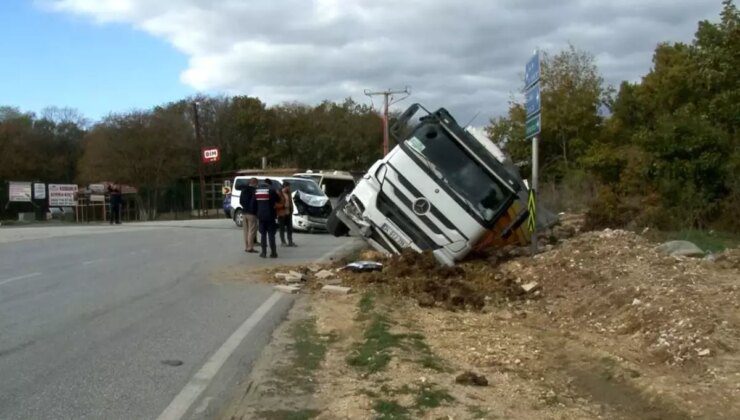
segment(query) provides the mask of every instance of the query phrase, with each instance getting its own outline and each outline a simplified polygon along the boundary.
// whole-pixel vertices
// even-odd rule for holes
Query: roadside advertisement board
[[[31,202],[31,182],[9,182],[9,202]]]
[[[76,196],[78,189],[78,185],[68,184],[48,184],[49,207],[69,207],[77,205]]]
[[[45,200],[46,198],[46,185],[43,183],[34,183],[33,186],[33,198],[36,200]]]
[[[214,163],[219,161],[220,159],[219,149],[215,147],[202,148],[202,159],[203,163]]]

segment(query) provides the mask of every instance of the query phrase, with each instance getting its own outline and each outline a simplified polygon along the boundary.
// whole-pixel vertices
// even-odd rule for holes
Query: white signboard
[[[65,207],[76,206],[77,204],[75,197],[79,186],[71,184],[48,184],[49,207]]]
[[[31,182],[9,182],[9,202],[31,202]]]
[[[105,196],[102,194],[91,194],[90,197],[90,201],[93,202],[104,202],[105,200]]]
[[[46,185],[42,183],[34,183],[33,186],[33,198],[36,200],[42,200],[46,199]]]
[[[103,184],[90,184],[89,187],[91,193],[98,194],[104,194],[105,192],[105,185]]]

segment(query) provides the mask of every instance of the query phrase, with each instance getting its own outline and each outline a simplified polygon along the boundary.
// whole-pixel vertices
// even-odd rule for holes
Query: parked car
[[[354,189],[356,184],[354,178],[350,173],[342,171],[318,172],[308,171],[301,173],[294,174],[294,177],[306,178],[314,180],[329,198],[334,208],[338,199],[344,194],[348,193]]]
[[[293,220],[294,230],[312,232],[317,231],[326,231],[327,218],[332,213],[332,206],[327,196],[320,188],[317,183],[310,179],[294,177],[269,177],[272,181],[272,188],[278,191],[282,188],[282,183],[287,180],[291,186],[294,207]],[[237,226],[241,227],[243,222],[242,217],[242,208],[239,200],[241,193],[241,189],[247,185],[249,180],[253,176],[238,176],[234,179],[231,197],[232,218]],[[258,181],[262,182],[266,177],[257,176]]]

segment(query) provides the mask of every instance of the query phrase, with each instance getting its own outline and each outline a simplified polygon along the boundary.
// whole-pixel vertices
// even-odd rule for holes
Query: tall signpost
[[[541,109],[540,86],[540,60],[539,51],[535,51],[534,55],[530,59],[527,63],[525,69],[525,108],[526,112],[525,135],[526,139],[532,138],[532,170],[531,183],[529,192],[528,205],[529,216],[528,227],[531,234],[531,242],[532,256],[537,252],[537,225],[536,221],[537,205],[536,205],[538,185],[538,136],[541,130]]]

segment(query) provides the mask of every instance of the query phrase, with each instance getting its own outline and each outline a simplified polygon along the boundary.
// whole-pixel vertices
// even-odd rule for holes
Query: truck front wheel
[[[346,205],[346,200],[347,194],[343,194],[337,201],[337,204],[327,219],[327,228],[328,232],[336,237],[340,237],[345,236],[349,234],[349,228],[336,216],[337,212],[342,211]]]

